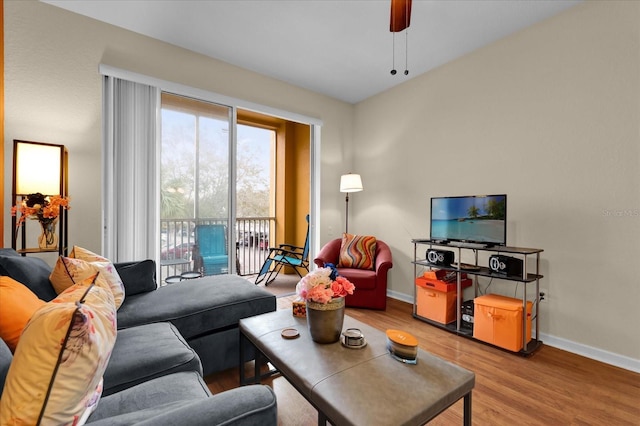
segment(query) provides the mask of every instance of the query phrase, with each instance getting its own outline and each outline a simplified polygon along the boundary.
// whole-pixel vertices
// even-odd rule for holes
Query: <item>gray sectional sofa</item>
[[[118,329],[116,342],[104,375],[103,395],[96,410],[89,418],[88,423],[116,425],[143,424],[228,425],[277,424],[277,408],[275,394],[268,386],[246,386],[211,396],[202,376],[239,365],[239,340],[238,321],[242,318],[276,310],[275,296],[237,276],[230,275],[206,277],[158,287],[155,278],[155,264],[152,260],[115,264],[125,286],[125,299],[117,314]],[[6,275],[25,285],[42,300],[49,301],[57,296],[48,278],[52,270],[43,260],[36,257],[23,257],[11,249],[0,249],[0,275]],[[0,395],[13,354],[0,339]],[[253,357],[252,349],[247,347],[247,361]]]

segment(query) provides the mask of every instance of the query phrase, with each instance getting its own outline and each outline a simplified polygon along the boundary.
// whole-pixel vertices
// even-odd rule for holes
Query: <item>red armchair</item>
[[[355,285],[355,290],[353,295],[347,296],[345,302],[347,306],[352,307],[367,308],[385,310],[386,306],[387,274],[388,270],[393,266],[391,251],[387,244],[378,239],[376,243],[375,262],[375,270],[368,270],[349,268],[338,268],[339,274],[345,277]],[[325,263],[331,263],[337,266],[341,249],[342,239],[338,238],[327,243],[320,251],[314,261],[318,267],[323,267]]]

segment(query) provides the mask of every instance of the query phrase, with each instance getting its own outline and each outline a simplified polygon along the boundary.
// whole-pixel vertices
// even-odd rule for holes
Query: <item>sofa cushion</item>
[[[237,327],[239,319],[275,310],[275,297],[263,289],[236,275],[220,275],[182,281],[178,284],[163,286],[152,292],[135,295],[127,298],[118,312],[118,327],[123,328],[144,324],[169,321],[177,328],[182,336],[188,341],[192,338],[226,328]]]
[[[361,236],[344,233],[342,239],[339,259],[337,267],[355,268],[360,269],[373,270],[375,266],[376,238],[372,236]]]
[[[353,283],[355,287],[354,294],[358,294],[358,290],[371,290],[376,288],[377,282],[377,277],[375,271],[366,270],[362,269],[348,268],[339,268],[339,274],[343,276]]]
[[[19,340],[21,334],[28,321],[35,312],[46,303],[38,298],[29,288],[9,277],[4,276],[0,276],[0,336],[6,343],[12,352],[14,352]]]
[[[37,311],[32,317],[25,328],[8,372],[0,406],[0,424],[82,424],[84,417],[94,408],[101,391],[102,376],[115,341],[116,321],[113,297],[110,292],[92,284],[94,277],[73,286]]]
[[[183,371],[195,371],[202,375],[202,368],[200,360],[194,350],[190,347],[172,324],[165,322],[138,326],[120,330],[104,376],[104,386],[103,395],[108,395],[160,376]]]
[[[19,255],[12,249],[4,249],[0,251],[0,275],[8,276],[28,287],[39,298],[45,301],[49,301],[55,298],[57,295],[49,280],[49,275],[51,272],[51,268],[43,259],[35,257],[24,257]]]
[[[22,256],[18,253],[17,253],[15,249],[9,248],[0,248],[0,256],[5,256],[20,257]]]
[[[124,289],[122,281],[113,264],[107,260],[88,260],[77,258],[60,256],[57,261],[51,273],[49,278],[56,292],[59,294],[76,283],[97,274],[96,285],[104,288],[112,292],[117,310],[121,305],[125,296]]]
[[[126,297],[137,294],[144,293],[156,290],[158,286],[156,279],[156,265],[154,261],[149,259],[137,262],[130,262],[116,263],[115,266],[124,284],[125,294]]]

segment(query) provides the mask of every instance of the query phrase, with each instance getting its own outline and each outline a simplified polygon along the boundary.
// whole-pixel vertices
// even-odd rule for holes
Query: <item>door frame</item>
[[[233,223],[236,217],[235,182],[236,165],[237,109],[249,110],[310,126],[310,179],[309,186],[310,190],[309,223],[309,258],[313,259],[318,251],[320,241],[318,212],[320,211],[321,177],[321,128],[323,123],[320,119],[264,105],[173,82],[121,69],[104,64],[99,64],[99,71],[100,75],[108,75],[119,78],[156,87],[161,91],[168,92],[226,106],[231,107],[232,122],[230,128],[230,142],[232,146],[230,150],[229,182],[231,182],[229,196],[229,223]],[[235,233],[229,230],[233,227],[228,227],[230,247],[235,247]],[[235,250],[229,250],[229,267],[235,264]],[[157,144],[160,144],[159,133]],[[159,220],[159,210],[156,214]],[[158,259],[161,253],[156,253]]]

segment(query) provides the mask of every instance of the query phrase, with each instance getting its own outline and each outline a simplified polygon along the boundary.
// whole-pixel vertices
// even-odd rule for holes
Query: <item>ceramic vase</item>
[[[334,343],[340,340],[343,325],[345,309],[345,297],[338,297],[325,304],[311,301],[306,301],[306,312],[308,328],[312,339],[314,342],[323,344]]]

